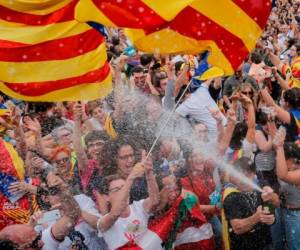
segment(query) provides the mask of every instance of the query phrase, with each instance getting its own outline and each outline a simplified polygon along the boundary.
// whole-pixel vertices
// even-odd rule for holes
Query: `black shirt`
[[[224,207],[226,219],[228,220],[228,227],[229,231],[230,239],[231,250],[259,250],[263,249],[267,246],[272,243],[271,235],[270,226],[260,223],[255,225],[253,229],[249,232],[239,235],[234,233],[229,221],[233,219],[242,219],[247,218],[253,215],[256,211],[258,206],[263,204],[259,193],[255,192],[239,193],[235,192],[228,195],[224,201]]]

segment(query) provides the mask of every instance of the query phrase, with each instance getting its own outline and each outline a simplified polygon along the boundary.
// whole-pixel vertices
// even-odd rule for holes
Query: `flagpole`
[[[149,151],[146,157],[147,160],[148,158],[151,154],[158,141],[168,124],[170,120],[174,114],[178,106],[184,95],[188,89],[191,83],[193,78],[189,81],[189,82],[181,95],[178,100],[175,104],[175,105],[171,112],[167,118],[166,121],[160,130]]]

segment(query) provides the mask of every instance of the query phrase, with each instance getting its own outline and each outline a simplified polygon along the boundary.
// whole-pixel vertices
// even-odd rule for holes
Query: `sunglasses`
[[[70,161],[69,157],[65,157],[59,160],[57,160],[54,162],[58,165],[69,162]]]
[[[251,91],[244,91],[241,93],[247,96],[253,96],[254,93]]]

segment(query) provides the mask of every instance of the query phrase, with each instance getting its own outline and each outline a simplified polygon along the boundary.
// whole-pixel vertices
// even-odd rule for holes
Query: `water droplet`
[[[144,8],[143,7],[139,7],[138,10],[141,14],[142,13],[144,12]]]

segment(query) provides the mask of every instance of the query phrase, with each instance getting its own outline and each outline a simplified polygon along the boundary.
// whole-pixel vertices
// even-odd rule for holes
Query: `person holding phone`
[[[47,181],[48,189],[56,190],[56,194],[59,200],[61,205],[61,209],[64,215],[51,226],[39,233],[35,231],[33,225],[23,224],[17,224],[8,226],[3,229],[0,233],[0,242],[5,240],[8,244],[9,243],[17,248],[10,248],[13,249],[18,249],[37,250],[39,249],[54,250],[58,249],[59,244],[63,241],[68,234],[73,230],[78,220],[81,213],[79,206],[75,200],[69,192],[66,192],[64,183],[61,178],[54,174],[50,172],[47,177]]]

